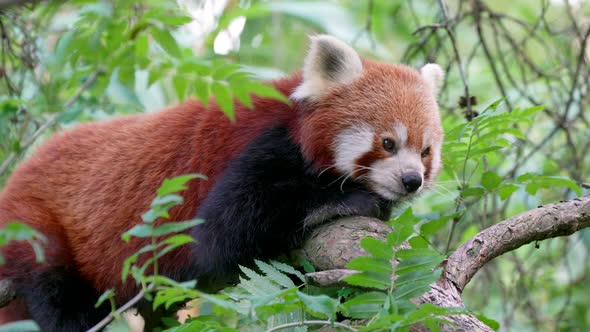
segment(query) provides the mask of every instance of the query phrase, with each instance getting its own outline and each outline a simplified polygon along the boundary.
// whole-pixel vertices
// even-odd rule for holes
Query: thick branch
[[[9,280],[0,280],[0,308],[5,306],[12,301],[15,297],[15,290],[14,290],[12,282]]]

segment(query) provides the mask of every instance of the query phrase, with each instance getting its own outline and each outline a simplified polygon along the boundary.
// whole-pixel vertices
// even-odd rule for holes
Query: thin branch
[[[461,79],[464,89],[464,95],[466,104],[465,107],[466,112],[470,117],[472,114],[472,108],[470,95],[469,86],[466,73],[457,44],[457,42],[453,31],[450,26],[450,22],[448,18],[446,1],[442,0],[439,0],[439,4],[440,8],[443,18],[443,25],[447,33],[452,46],[453,51],[456,61]]]
[[[145,290],[143,289],[130,300],[114,312],[112,312],[106,317],[86,332],[96,332],[101,331],[105,327],[116,317],[121,315],[122,313],[131,308],[136,304],[144,297],[145,293],[151,291],[155,286],[155,284],[150,284]]]

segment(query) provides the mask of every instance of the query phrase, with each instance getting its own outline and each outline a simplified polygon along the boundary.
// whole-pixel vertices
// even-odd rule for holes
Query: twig
[[[96,332],[100,331],[112,321],[115,317],[120,315],[124,312],[132,307],[137,303],[144,297],[145,293],[150,291],[156,286],[152,282],[145,290],[143,289],[130,300],[114,312],[112,312],[106,317],[86,332]]]
[[[463,83],[465,100],[466,102],[465,109],[468,115],[472,115],[472,108],[470,95],[469,86],[466,75],[464,65],[461,59],[460,53],[457,46],[457,42],[453,31],[449,25],[449,21],[447,12],[447,8],[446,4],[444,0],[439,0],[439,4],[440,8],[443,18],[443,25],[445,29],[450,40],[462,82]]]

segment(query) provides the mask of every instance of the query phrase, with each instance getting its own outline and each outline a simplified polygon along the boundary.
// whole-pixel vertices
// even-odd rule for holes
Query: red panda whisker
[[[340,185],[340,189],[342,193],[344,191],[343,188],[345,182],[348,178],[352,177],[352,173],[350,174],[344,178]]]
[[[430,182],[429,184],[429,188],[433,188],[442,189],[446,191],[447,193],[452,194],[453,194],[453,191],[445,186],[438,184],[435,182]]]
[[[452,191],[447,188],[443,186],[440,186],[435,183],[429,182],[430,183],[425,183],[424,188],[425,189],[431,190],[444,197],[451,197],[455,194]]]
[[[360,165],[356,165],[355,167],[360,168],[362,170],[367,170],[376,171],[376,169],[372,167]]]
[[[330,165],[325,168],[319,172],[318,177],[320,176],[327,171],[331,169],[336,167],[336,165],[334,164],[332,165]]]
[[[350,178],[354,175],[355,171],[356,172],[361,170],[353,170],[353,172],[352,172],[345,177],[340,186],[340,190],[343,191],[343,186],[346,180]]]

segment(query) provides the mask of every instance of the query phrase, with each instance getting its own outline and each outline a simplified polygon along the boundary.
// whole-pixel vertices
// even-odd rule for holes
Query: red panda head
[[[352,48],[333,37],[322,35],[311,38],[311,46],[304,65],[302,82],[291,95],[291,99],[297,103],[299,110],[299,139],[305,157],[321,170],[331,168],[337,173],[364,183],[371,189],[386,199],[397,200],[421,191],[434,181],[441,168],[441,146],[443,134],[436,96],[443,78],[443,72],[437,64],[428,64],[417,70],[401,65],[393,65],[360,58]]]

